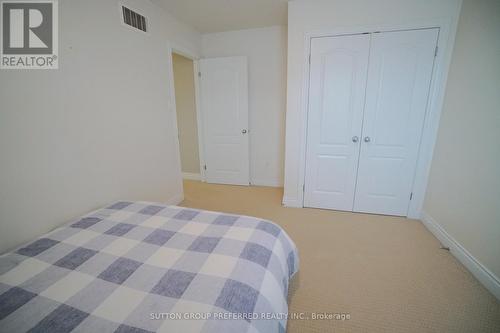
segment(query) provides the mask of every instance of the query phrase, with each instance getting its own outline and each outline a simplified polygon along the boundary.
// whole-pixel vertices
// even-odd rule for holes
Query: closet
[[[382,214],[406,216],[410,200],[424,121],[426,113],[439,28],[383,32],[315,38],[311,38],[311,47],[304,199],[304,206],[311,207]]]

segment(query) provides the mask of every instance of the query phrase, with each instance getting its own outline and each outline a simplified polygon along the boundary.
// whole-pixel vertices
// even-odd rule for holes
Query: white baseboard
[[[295,198],[293,198],[283,197],[283,202],[282,200],[283,206],[288,207],[301,208],[303,207],[302,202]]]
[[[168,205],[177,205],[181,203],[184,199],[184,194],[182,193],[178,193],[180,194],[177,194],[172,197],[165,202]]]
[[[183,172],[182,175],[183,179],[194,180],[201,180],[201,175],[198,173],[193,173]]]
[[[260,179],[252,179],[251,181],[251,185],[258,186],[277,187],[283,187],[283,183],[279,180],[274,180],[268,179],[270,180]]]
[[[457,241],[448,233],[430,216],[423,211],[421,219],[424,225],[444,246],[449,247],[451,253],[498,299],[500,300],[500,279],[482,264],[473,256]]]

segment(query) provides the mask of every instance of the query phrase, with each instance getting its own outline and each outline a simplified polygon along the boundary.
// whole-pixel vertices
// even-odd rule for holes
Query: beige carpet
[[[290,320],[287,332],[500,332],[500,304],[449,252],[440,249],[440,242],[418,221],[393,217],[313,209],[285,208],[281,206],[282,189],[265,187],[246,187],[208,184],[194,181],[185,181],[185,199],[181,206],[255,216],[271,220],[281,225],[295,242],[299,250],[300,270],[290,296],[290,311],[297,313],[342,313],[351,315],[349,320]]]

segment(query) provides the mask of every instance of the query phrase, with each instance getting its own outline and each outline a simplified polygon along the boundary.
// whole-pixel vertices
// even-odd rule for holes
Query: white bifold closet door
[[[438,28],[418,30],[381,33],[373,34],[371,39],[370,60],[367,83],[362,140],[354,206],[354,211],[406,216],[408,209],[413,183],[419,147],[427,105],[438,34]]]
[[[312,39],[311,60],[304,206],[374,213],[407,216],[422,131],[426,110],[439,29],[421,29]]]
[[[362,124],[370,39],[369,34],[359,35],[317,38],[312,38],[310,77],[308,122],[304,206],[311,207],[345,210],[352,210],[357,172]]]

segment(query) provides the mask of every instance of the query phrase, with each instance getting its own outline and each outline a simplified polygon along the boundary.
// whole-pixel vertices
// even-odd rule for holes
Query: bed
[[[110,206],[91,213],[49,233],[30,243],[0,257],[0,331],[5,332],[274,332],[285,332],[287,320],[287,298],[289,282],[298,269],[298,256],[296,247],[287,234],[277,224],[252,217],[227,214],[145,202],[117,202]]]

